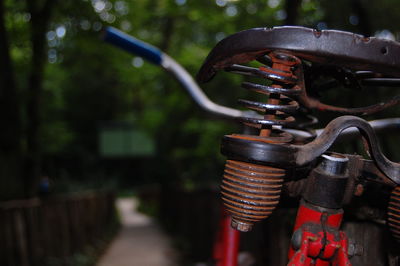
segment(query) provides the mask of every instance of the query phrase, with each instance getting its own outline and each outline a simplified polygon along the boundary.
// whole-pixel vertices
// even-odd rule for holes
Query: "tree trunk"
[[[285,21],[285,25],[296,25],[298,16],[298,11],[302,1],[300,0],[286,0],[285,5],[286,17]]]
[[[165,19],[165,23],[163,27],[163,35],[162,41],[159,47],[162,51],[167,52],[170,47],[172,36],[174,31],[175,21],[175,17],[171,16],[167,16]]]
[[[0,119],[1,123],[0,138],[0,200],[21,197],[23,196],[23,184],[20,170],[21,168],[21,125],[19,104],[17,96],[17,89],[15,81],[15,74],[10,55],[10,48],[7,34],[5,26],[5,21],[4,17],[5,13],[4,1],[0,0]]]
[[[358,26],[360,33],[364,35],[365,36],[371,36],[372,32],[372,29],[367,9],[365,7],[362,1],[358,0],[352,0],[351,4],[353,13],[358,16],[359,21]]]
[[[46,55],[47,47],[45,38],[50,18],[52,7],[54,6],[55,0],[47,0],[43,5],[39,5],[42,1],[27,0],[28,9],[31,14],[31,39],[32,47],[31,72],[29,79],[27,104],[26,112],[27,120],[27,126],[26,130],[27,134],[27,151],[24,171],[25,183],[25,193],[28,198],[36,194],[39,180],[41,173],[41,159],[40,134],[41,119],[40,114],[41,98],[43,83],[43,79],[45,64],[47,57]]]

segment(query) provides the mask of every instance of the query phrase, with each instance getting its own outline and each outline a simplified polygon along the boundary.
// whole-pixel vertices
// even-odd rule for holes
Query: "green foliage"
[[[279,0],[201,1],[179,0],[149,0],[135,1],[113,0],[57,1],[46,37],[48,61],[46,65],[41,103],[42,125],[40,139],[44,156],[44,168],[50,175],[72,177],[81,180],[94,174],[117,176],[128,170],[142,176],[140,182],[153,181],[168,182],[172,179],[188,184],[214,179],[221,172],[223,159],[219,154],[219,141],[222,135],[241,131],[229,122],[213,120],[199,110],[175,81],[157,67],[105,44],[99,38],[101,27],[111,25],[165,50],[194,75],[212,47],[221,39],[238,31],[254,27],[268,27],[281,25],[285,18],[285,1]],[[141,164],[142,168],[134,170],[127,167],[131,161],[109,170],[99,159],[98,146],[99,125],[104,121],[130,121],[157,141],[157,157]],[[25,101],[27,80],[31,70],[28,66],[32,55],[30,40],[30,16],[24,3],[7,0],[6,5],[6,26],[10,36],[12,60],[18,74],[17,81],[21,89],[19,93],[21,102]],[[355,13],[354,7],[346,1],[303,0],[300,6],[298,24],[318,28],[325,27],[358,31],[360,26],[349,22],[349,17]],[[243,77],[221,73],[210,83],[203,86],[206,93],[215,101],[222,104],[237,107],[237,98],[248,97],[246,92],[238,87]],[[372,33],[385,28],[397,35],[399,30],[393,22],[399,8],[394,0],[386,0],[387,5],[361,1],[367,12]]]

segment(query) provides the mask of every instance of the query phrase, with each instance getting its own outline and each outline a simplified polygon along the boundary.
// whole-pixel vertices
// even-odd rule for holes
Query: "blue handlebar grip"
[[[157,65],[160,65],[162,61],[162,52],[158,49],[151,45],[137,39],[112,27],[107,27],[103,33],[103,40],[133,54],[140,56],[149,61]]]

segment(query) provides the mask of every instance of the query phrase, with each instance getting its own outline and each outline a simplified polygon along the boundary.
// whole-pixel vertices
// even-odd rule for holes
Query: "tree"
[[[274,0],[234,1],[218,0],[206,5],[201,1],[163,0],[126,1],[122,0],[86,0],[72,1],[30,0],[22,1],[0,0],[0,58],[1,62],[0,89],[0,115],[4,129],[0,133],[0,173],[5,195],[24,184],[24,189],[14,195],[34,196],[39,177],[52,169],[53,176],[71,176],[84,179],[88,176],[98,176],[105,172],[97,147],[98,126],[101,121],[118,120],[129,120],[147,132],[159,143],[157,155],[140,174],[158,180],[178,177],[179,181],[192,179],[197,182],[204,180],[204,168],[210,169],[210,176],[216,176],[221,170],[224,160],[219,154],[219,139],[223,134],[240,131],[225,122],[213,120],[203,114],[190,100],[176,82],[158,68],[135,58],[132,67],[132,57],[99,41],[99,30],[106,25],[111,25],[161,48],[170,54],[194,75],[213,46],[221,39],[240,30],[256,27],[270,27],[288,23],[322,29],[326,27],[361,32],[373,32],[385,28],[396,34],[395,25],[390,24],[398,10],[395,0],[387,0],[390,8],[361,0],[335,2],[310,0],[304,1],[284,1]],[[211,83],[202,85],[207,94],[218,103],[237,107],[237,98],[248,98],[248,93],[239,88],[242,77],[226,73],[219,73]],[[381,14],[379,20],[369,15],[373,12]],[[362,21],[370,21],[369,25],[361,27]],[[150,166],[155,164],[162,164],[158,169]],[[115,165],[115,175],[119,171]]]
[[[47,50],[46,35],[50,22],[51,16],[56,0],[48,0],[44,1],[38,0],[27,0],[27,9],[31,15],[31,42],[32,48],[31,67],[30,71],[27,95],[26,115],[27,119],[26,134],[27,141],[26,148],[26,157],[24,170],[25,186],[25,195],[29,197],[35,195],[37,189],[39,178],[41,174],[41,148],[39,142],[39,138],[41,122],[40,114],[41,98],[43,87],[44,71],[47,60],[46,54]]]
[[[1,179],[0,188],[0,194],[4,197],[10,197],[11,193],[20,196],[23,194],[21,188],[23,183],[21,179],[21,167],[22,163],[21,144],[21,129],[20,106],[20,102],[17,96],[17,87],[15,79],[15,69],[11,59],[9,39],[6,28],[5,9],[4,1],[0,0],[0,87],[0,121],[2,121],[2,128],[0,131],[0,175]]]

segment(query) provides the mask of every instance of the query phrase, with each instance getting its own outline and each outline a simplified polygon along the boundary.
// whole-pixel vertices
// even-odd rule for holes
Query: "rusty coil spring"
[[[285,171],[282,169],[230,160],[228,160],[225,167],[224,177],[221,185],[224,204],[232,216],[233,226],[240,231],[249,231],[253,223],[266,218],[271,214],[279,202]]]
[[[400,186],[398,186],[392,191],[391,196],[389,202],[387,215],[388,223],[390,230],[397,241],[400,241]]]
[[[240,98],[239,103],[248,108],[260,112],[264,114],[264,118],[242,117],[238,120],[247,125],[260,129],[270,129],[274,126],[286,126],[294,124],[295,120],[291,115],[297,112],[299,106],[298,103],[290,98],[299,94],[303,91],[297,85],[297,78],[294,73],[294,68],[300,66],[301,62],[298,58],[292,55],[276,51],[270,53],[263,61],[271,60],[272,66],[265,65],[258,68],[236,65],[231,66],[227,70],[235,73],[267,79],[273,81],[273,85],[266,85],[249,82],[243,82],[241,86],[244,88],[261,94],[268,95],[268,99],[267,103],[245,100]],[[261,135],[267,133],[264,131]]]
[[[291,141],[292,136],[273,127],[289,125],[296,120],[291,116],[298,108],[298,103],[289,97],[299,94],[302,90],[296,85],[297,79],[294,73],[294,69],[301,64],[301,60],[292,55],[276,51],[267,55],[263,60],[272,62],[271,66],[266,65],[256,68],[235,65],[226,70],[245,75],[261,77],[273,81],[271,85],[264,85],[247,82],[242,83],[242,87],[268,96],[267,103],[244,100],[238,100],[241,104],[250,109],[263,113],[263,119],[246,117],[238,118],[241,122],[248,126],[260,129],[259,136],[239,135],[234,135],[234,137],[255,141],[274,143],[286,143]],[[232,226],[241,231],[250,231],[254,222],[267,218],[278,205],[285,174],[284,169],[232,160],[227,160],[221,187],[222,198],[225,206],[232,216]]]

